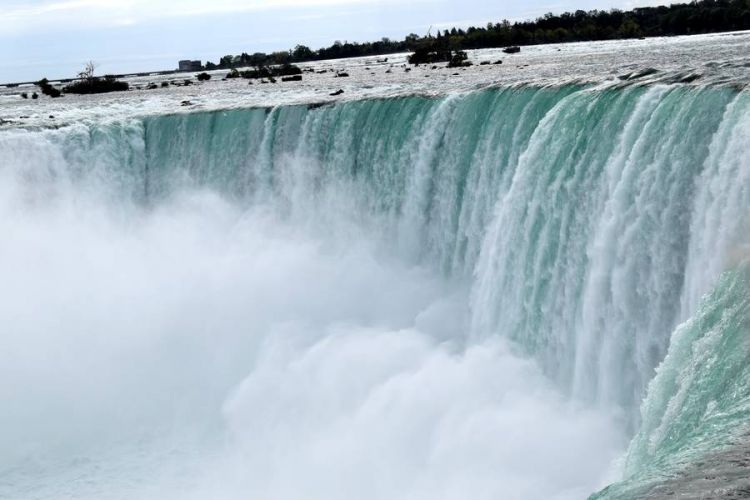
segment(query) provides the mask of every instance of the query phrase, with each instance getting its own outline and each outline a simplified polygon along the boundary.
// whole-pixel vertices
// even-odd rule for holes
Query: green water
[[[607,489],[600,498],[627,498],[636,488],[671,475],[707,452],[728,445],[748,417],[747,314],[746,270],[738,265],[744,260],[745,216],[750,205],[750,100],[748,93],[721,88],[656,85],[611,88],[563,87],[511,87],[438,98],[408,97],[359,101],[327,106],[298,106],[153,116],[112,123],[80,124],[54,131],[11,131],[0,136],[0,157],[10,174],[22,180],[28,196],[46,196],[66,185],[146,210],[191,189],[217,192],[241,206],[261,207],[299,226],[353,240],[366,233],[397,252],[405,262],[424,265],[471,288],[469,340],[475,343],[497,335],[511,340],[516,352],[537,360],[546,375],[574,402],[614,413],[633,438],[627,457],[626,482]]]

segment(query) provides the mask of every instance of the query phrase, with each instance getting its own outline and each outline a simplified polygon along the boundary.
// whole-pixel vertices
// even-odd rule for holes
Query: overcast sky
[[[44,76],[56,78],[74,75],[88,59],[96,61],[99,74],[175,68],[178,60],[186,58],[217,61],[224,54],[286,49],[300,43],[315,49],[330,45],[334,40],[365,41],[383,37],[402,38],[409,33],[425,34],[431,25],[442,28],[458,25],[482,25],[489,21],[528,19],[550,12],[558,13],[570,10],[619,7],[623,9],[668,2],[657,0],[0,0],[0,81],[37,80]]]

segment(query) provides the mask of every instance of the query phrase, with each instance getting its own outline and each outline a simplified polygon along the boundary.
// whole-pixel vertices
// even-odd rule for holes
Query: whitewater
[[[311,63],[302,83],[265,84],[215,79],[202,85],[24,102],[15,88],[0,91],[0,499],[582,499],[614,499],[742,495],[750,485],[750,372],[747,211],[750,206],[750,32],[652,40],[540,46],[510,57],[491,50],[471,53],[474,62],[505,60],[460,71],[403,67],[403,56]],[[135,86],[174,76],[133,79]],[[333,71],[346,69],[350,78],[334,78]]]

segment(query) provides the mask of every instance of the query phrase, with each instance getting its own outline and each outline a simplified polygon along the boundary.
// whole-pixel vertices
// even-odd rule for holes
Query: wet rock
[[[451,56],[447,67],[450,68],[467,67],[472,65],[472,62],[468,60],[468,54],[464,51],[455,51]]]
[[[194,104],[192,102],[188,100],[185,100],[181,102],[181,106],[190,106]]]
[[[518,46],[512,46],[502,49],[502,50],[504,53],[511,54],[519,53],[521,50],[522,49]]]
[[[421,64],[432,64],[451,61],[452,51],[435,43],[430,43],[416,48],[414,52],[407,58],[408,63],[418,66]]]
[[[282,82],[302,81],[302,75],[294,75],[290,76],[282,77]]]
[[[338,72],[336,75],[336,77],[341,78],[345,78],[351,76],[346,72]]]
[[[330,94],[332,96],[338,96],[344,94],[344,90],[342,89],[340,89]]]

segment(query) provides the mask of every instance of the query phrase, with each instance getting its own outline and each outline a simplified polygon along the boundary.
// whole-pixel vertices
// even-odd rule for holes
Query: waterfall
[[[259,438],[238,421],[249,417],[259,429],[274,421],[302,441],[305,429],[288,420],[285,410],[312,411],[310,426],[323,426],[346,411],[335,392],[324,392],[326,405],[293,401],[308,375],[324,385],[359,368],[348,356],[379,347],[352,340],[340,325],[354,321],[361,332],[385,322],[390,332],[374,335],[391,347],[391,360],[370,368],[369,384],[388,384],[390,372],[408,373],[409,359],[418,359],[423,373],[401,397],[418,398],[420,384],[444,398],[461,398],[450,377],[438,378],[439,369],[471,382],[470,366],[487,378],[509,376],[490,362],[499,357],[522,379],[530,361],[541,374],[528,375],[567,425],[576,419],[565,412],[603,414],[615,419],[628,437],[634,435],[625,474],[639,474],[674,449],[682,450],[708,417],[698,413],[723,408],[721,401],[681,410],[686,391],[714,390],[702,379],[736,376],[738,367],[685,379],[681,372],[706,362],[689,349],[732,349],[742,329],[725,338],[716,332],[720,304],[741,316],[744,280],[720,277],[745,262],[744,215],[750,204],[750,100],[747,92],[729,88],[676,85],[622,86],[505,87],[437,98],[414,96],[318,105],[198,112],[79,123],[58,129],[13,129],[0,132],[0,218],[15,244],[0,257],[25,262],[35,245],[64,245],[59,251],[89,273],[103,272],[119,258],[129,263],[141,289],[148,290],[149,272],[163,279],[172,293],[182,296],[176,280],[198,289],[243,293],[274,311],[284,300],[270,284],[270,299],[230,280],[263,262],[273,277],[289,284],[319,282],[309,296],[288,292],[307,322],[324,321],[328,341],[301,340],[250,306],[262,323],[295,346],[275,345],[266,353],[263,341],[235,334],[241,322],[254,322],[232,295],[216,302],[208,292],[182,297],[181,307],[214,307],[186,324],[133,298],[126,282],[112,281],[151,323],[145,330],[159,337],[159,327],[197,332],[201,320],[231,331],[232,344],[213,354],[225,364],[199,407],[216,406],[250,443]],[[63,288],[40,295],[83,332],[101,327],[99,320],[81,324],[64,313]],[[370,285],[374,295],[338,318],[326,296],[344,303]],[[432,337],[394,335],[416,317],[430,326]],[[56,256],[39,249],[39,265],[56,280],[74,279],[75,274],[44,264]],[[179,346],[193,362],[211,342],[204,336]],[[277,244],[283,270],[250,234],[256,231]],[[22,334],[19,312],[8,307],[0,317]],[[348,368],[329,373],[316,371],[330,357]],[[170,388],[205,382],[166,375]],[[161,230],[185,245],[185,257],[160,236]],[[501,381],[486,380],[480,391],[504,393]],[[269,414],[253,415],[252,402],[270,401]],[[40,342],[62,325],[38,324]],[[269,477],[280,472],[270,463],[251,463]],[[179,354],[170,355],[164,364],[182,374]],[[94,302],[105,283],[94,281],[87,292]],[[370,400],[373,417],[388,418],[385,408]],[[330,251],[318,271],[304,263]],[[30,232],[16,228],[17,216],[38,229]],[[301,346],[312,350],[295,362],[290,353]],[[346,459],[348,447],[344,442],[330,457]],[[202,272],[210,267],[226,273],[213,280]],[[247,365],[229,363],[241,352],[247,353]],[[136,382],[121,389],[132,396],[142,389]],[[281,380],[278,396],[264,381]],[[437,493],[421,483],[412,494]],[[294,497],[288,489],[258,490]],[[328,281],[339,275],[344,293]],[[330,484],[310,483],[331,495]],[[17,389],[1,387],[12,402]],[[483,393],[465,404],[493,399]],[[518,486],[519,497],[537,494]],[[404,289],[387,298],[394,283]],[[352,381],[351,394],[365,390]],[[712,364],[724,357],[711,351]],[[716,299],[701,300],[715,289]],[[28,355],[17,345],[14,356]],[[95,254],[99,244],[107,257]],[[143,268],[133,255],[143,255]]]

